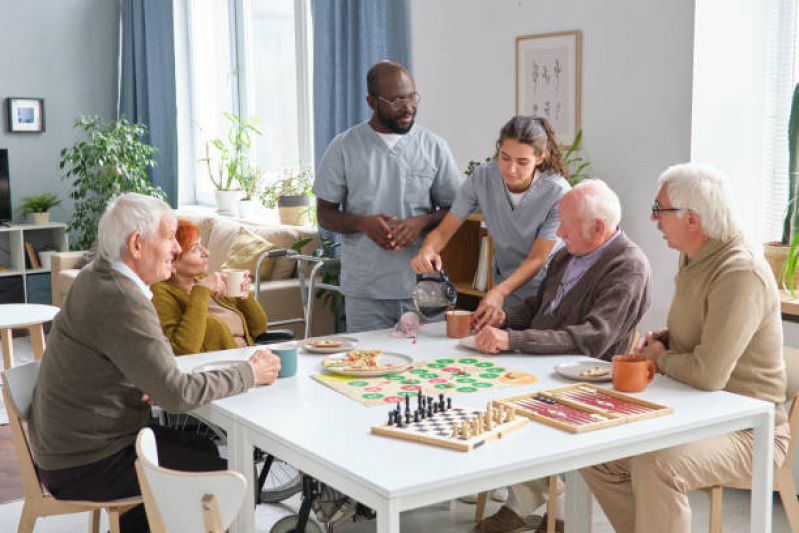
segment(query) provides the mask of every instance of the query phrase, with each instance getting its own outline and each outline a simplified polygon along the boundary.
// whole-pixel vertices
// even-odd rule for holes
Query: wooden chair
[[[204,531],[208,533],[222,533],[230,526],[244,501],[247,482],[241,474],[231,471],[199,472],[183,472],[160,467],[158,463],[158,453],[154,434],[151,429],[145,428],[139,431],[136,443],[137,458],[136,467],[150,529],[154,533],[175,533]]]
[[[95,533],[99,532],[101,509],[107,510],[111,533],[119,533],[119,515],[142,503],[141,497],[102,502],[60,500],[44,491],[36,471],[26,431],[23,424],[28,418],[34,389],[38,376],[40,362],[37,361],[3,371],[3,395],[11,429],[12,440],[19,463],[25,496],[25,500],[17,532],[22,533],[33,533],[36,520],[41,517],[88,512],[90,516],[89,531]]]
[[[773,472],[773,490],[779,492],[787,519],[792,533],[799,533],[799,501],[797,501],[797,490],[791,469],[793,456],[799,430],[799,382],[799,350],[785,347],[784,350],[786,365],[788,389],[787,394],[788,400],[793,402],[789,411],[788,416],[790,431],[790,442],[786,457],[781,467]],[[751,490],[751,478],[700,489],[711,496],[710,533],[722,533],[722,501],[723,487]]]

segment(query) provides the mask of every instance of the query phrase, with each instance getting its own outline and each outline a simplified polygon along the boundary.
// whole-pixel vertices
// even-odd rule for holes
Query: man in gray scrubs
[[[374,112],[370,120],[352,127],[334,138],[318,166],[313,191],[317,197],[317,213],[321,227],[343,234],[340,283],[345,297],[347,328],[350,333],[394,326],[403,312],[414,309],[410,296],[416,278],[409,262],[417,253],[425,234],[439,223],[451,205],[462,180],[460,173],[446,142],[431,132],[414,123],[419,98],[412,75],[401,65],[387,60],[373,65],[367,75],[368,103]]]

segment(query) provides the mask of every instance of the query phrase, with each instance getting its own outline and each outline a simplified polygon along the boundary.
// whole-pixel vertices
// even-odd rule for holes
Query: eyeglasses
[[[685,210],[685,208],[666,208],[660,207],[658,200],[655,200],[652,206],[652,216],[656,221],[659,217],[659,213],[664,212],[676,212]]]
[[[383,102],[387,105],[394,110],[398,110],[403,108],[409,105],[412,107],[417,107],[419,103],[421,98],[418,93],[413,93],[412,95],[406,98],[397,98],[391,101],[384,98],[376,94],[377,99]]]

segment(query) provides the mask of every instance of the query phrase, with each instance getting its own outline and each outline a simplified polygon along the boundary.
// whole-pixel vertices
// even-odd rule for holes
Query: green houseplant
[[[290,225],[310,225],[315,219],[315,205],[310,201],[312,197],[313,172],[309,166],[300,163],[297,167],[286,167],[277,178],[263,188],[260,194],[261,201],[268,209],[277,207],[281,222]]]
[[[74,127],[85,134],[85,138],[77,141],[72,147],[61,149],[59,167],[67,172],[62,179],[71,180],[69,196],[74,202],[74,213],[69,223],[69,229],[72,235],[70,243],[74,250],[88,250],[96,238],[99,219],[103,213],[109,200],[120,193],[135,192],[157,197],[165,201],[166,196],[163,190],[151,184],[145,171],[156,164],[154,157],[157,150],[141,141],[147,130],[146,126],[129,122],[125,116],[118,120],[106,120],[100,116],[81,116],[74,122]]]
[[[62,201],[53,193],[47,193],[40,195],[23,197],[22,202],[18,209],[19,214],[24,217],[32,216],[34,223],[38,225],[43,225],[48,223],[49,219],[49,210],[60,205]]]

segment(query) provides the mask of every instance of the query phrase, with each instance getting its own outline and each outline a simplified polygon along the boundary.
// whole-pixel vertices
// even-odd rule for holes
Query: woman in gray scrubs
[[[558,206],[560,199],[570,188],[567,171],[552,128],[547,119],[525,116],[515,116],[502,127],[497,144],[497,151],[494,159],[477,167],[461,188],[450,210],[438,227],[427,236],[419,252],[411,262],[416,273],[432,273],[441,268],[440,252],[470,214],[480,210],[494,244],[495,254],[492,266],[494,285],[483,298],[474,316],[474,326],[478,329],[498,318],[503,306],[507,308],[520,304],[527,298],[536,294],[545,270],[548,259],[557,244]]]

